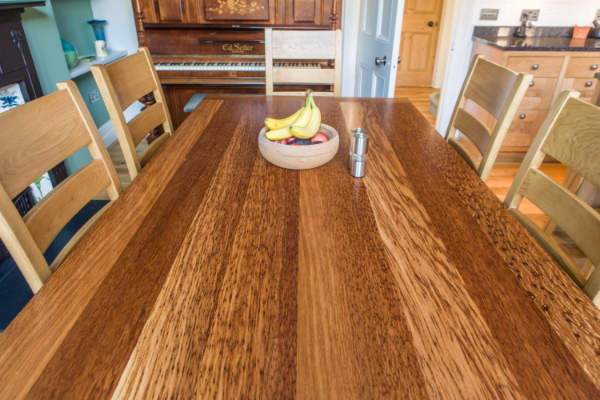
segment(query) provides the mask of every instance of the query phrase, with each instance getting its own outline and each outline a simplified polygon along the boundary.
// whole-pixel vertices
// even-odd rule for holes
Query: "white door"
[[[394,97],[394,93],[400,40],[401,22],[402,10],[404,6],[404,0],[361,0],[360,26],[359,33],[356,92],[358,97]]]

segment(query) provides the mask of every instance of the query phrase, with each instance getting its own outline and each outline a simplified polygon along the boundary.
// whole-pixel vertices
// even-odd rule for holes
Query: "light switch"
[[[500,9],[489,9],[485,8],[480,10],[480,20],[498,20],[499,10]]]
[[[528,20],[531,21],[538,21],[540,10],[538,9],[523,9],[521,15],[526,14],[528,15]]]

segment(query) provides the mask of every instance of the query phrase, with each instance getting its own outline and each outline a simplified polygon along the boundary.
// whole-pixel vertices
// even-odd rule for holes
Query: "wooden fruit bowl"
[[[258,141],[259,150],[264,158],[271,163],[282,168],[299,170],[315,168],[325,164],[331,160],[337,153],[339,146],[339,136],[337,131],[332,127],[325,124],[321,124],[320,131],[324,133],[329,137],[328,141],[323,143],[299,146],[293,146],[271,141],[264,135],[267,131],[266,127],[261,130],[259,134]]]

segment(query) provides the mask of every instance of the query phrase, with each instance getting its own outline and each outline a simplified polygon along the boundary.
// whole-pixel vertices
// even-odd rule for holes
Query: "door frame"
[[[360,15],[361,5],[363,0],[343,0],[342,25],[343,45],[342,62],[342,85],[341,89],[343,97],[352,97],[356,96],[356,85],[358,61],[358,40],[360,21]],[[398,8],[396,16],[396,25],[394,35],[394,44],[392,58],[392,67],[390,70],[390,83],[387,96],[393,98],[394,94],[402,26],[403,14],[400,10],[404,10],[404,0],[398,0]]]

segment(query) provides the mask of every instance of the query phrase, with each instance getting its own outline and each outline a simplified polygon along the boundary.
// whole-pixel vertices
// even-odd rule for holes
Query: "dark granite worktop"
[[[591,38],[576,40],[572,39],[572,28],[566,27],[540,27],[528,28],[527,33],[528,37],[524,38],[517,38],[513,36],[517,27],[498,27],[476,26],[473,35],[473,40],[505,50],[516,51],[600,51],[600,38]]]

